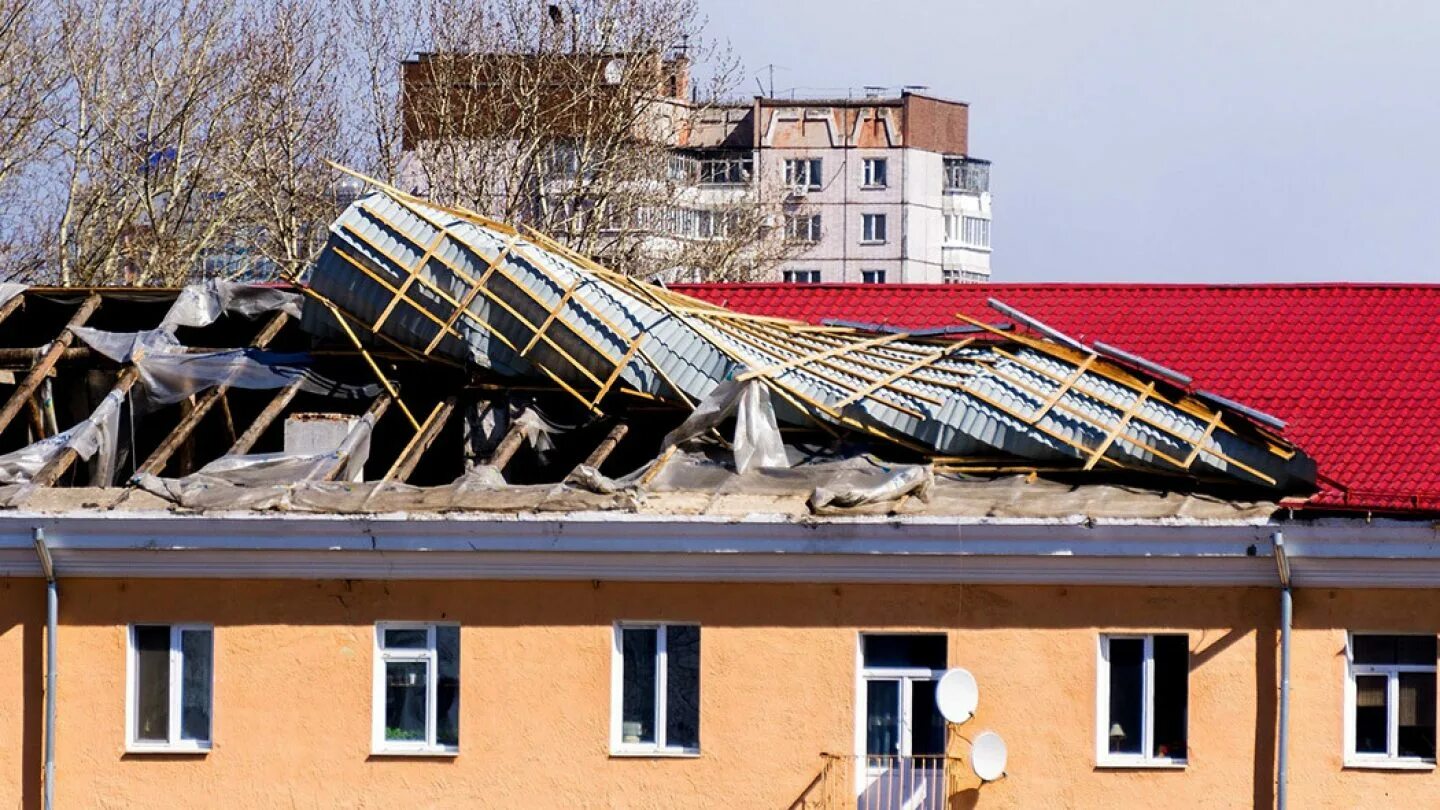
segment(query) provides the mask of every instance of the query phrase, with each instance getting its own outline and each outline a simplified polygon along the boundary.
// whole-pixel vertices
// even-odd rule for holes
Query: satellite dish
[[[1005,743],[998,733],[987,731],[978,735],[972,743],[971,758],[972,767],[976,775],[984,782],[994,781],[1004,776],[1007,760],[1007,749]]]
[[[970,672],[962,668],[947,670],[937,683],[936,690],[936,704],[942,716],[951,723],[962,724],[971,718],[978,704],[978,688],[976,680]]]

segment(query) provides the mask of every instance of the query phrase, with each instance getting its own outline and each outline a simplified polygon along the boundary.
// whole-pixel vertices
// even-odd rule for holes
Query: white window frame
[[[459,745],[445,745],[437,742],[438,656],[435,631],[437,627],[460,627],[456,622],[385,621],[376,623],[373,637],[372,755],[430,756],[456,756],[459,752]],[[385,736],[385,666],[387,662],[423,662],[427,664],[426,722],[426,739],[422,741],[403,741],[387,740]],[[427,631],[426,648],[387,650],[383,645],[383,637],[386,630],[423,630]]]
[[[862,159],[862,178],[861,187],[865,189],[885,189],[888,185],[888,163],[885,157],[868,157]],[[884,167],[879,173],[881,177],[876,181],[876,166]]]
[[[181,753],[206,754],[212,749],[215,732],[215,672],[217,667],[214,625],[198,623],[169,623],[158,621],[154,622],[139,622],[127,625],[125,632],[127,653],[125,719],[126,753]],[[169,626],[170,632],[168,687],[168,725],[166,741],[137,740],[136,712],[138,705],[138,653],[135,643],[135,629],[144,626]],[[211,640],[210,697],[210,719],[209,740],[187,740],[180,737],[183,702],[183,656],[180,634],[187,631],[209,631]]]
[[[862,283],[871,284],[883,284],[887,283],[887,270],[883,269],[865,269],[861,271]]]
[[[1156,635],[1185,635],[1181,633],[1156,632],[1145,634],[1127,633],[1099,634],[1097,649],[1096,706],[1096,725],[1095,746],[1097,767],[1159,768],[1184,769],[1188,763],[1187,758],[1159,757],[1153,755],[1154,697],[1154,642]],[[1122,754],[1109,752],[1109,732],[1112,722],[1109,713],[1110,686],[1109,647],[1111,640],[1128,640],[1144,641],[1144,659],[1142,683],[1142,741],[1140,754]],[[1189,717],[1187,704],[1187,727]]]
[[[861,244],[885,244],[888,240],[888,218],[885,213],[862,213],[861,218],[862,229]],[[875,231],[880,223],[884,224],[877,230],[884,230],[883,234],[876,236]]]
[[[1399,674],[1403,672],[1437,673],[1436,665],[1402,664],[1384,665],[1356,664],[1354,660],[1354,637],[1359,636],[1403,636],[1432,637],[1425,633],[1382,631],[1347,631],[1346,638],[1344,701],[1344,766],[1348,768],[1367,768],[1385,770],[1435,770],[1436,758],[1404,757],[1398,756],[1399,696]],[[1361,753],[1356,751],[1355,713],[1357,696],[1355,679],[1359,675],[1387,675],[1387,754]]]
[[[665,738],[668,718],[668,693],[667,628],[673,626],[685,626],[702,627],[698,621],[627,621],[615,621],[612,630],[611,715],[610,732],[610,755],[617,756],[696,758],[701,754],[701,747],[668,746]],[[648,630],[656,633],[655,724],[655,741],[651,743],[623,743],[623,718],[624,666],[623,635],[624,630]]]
[[[822,189],[823,169],[823,158],[786,158],[783,165],[784,171],[784,185],[791,188],[811,190],[818,190]]]
[[[820,242],[823,235],[823,222],[821,213],[809,213],[805,214],[785,214],[786,241],[795,244],[808,244],[812,245]],[[803,234],[800,233],[802,227],[796,227],[803,223]]]
[[[800,284],[816,284],[821,283],[821,276],[819,270],[805,269],[800,270],[782,270],[782,280],[785,283]],[[804,273],[807,277],[806,280],[800,280],[797,276]]]

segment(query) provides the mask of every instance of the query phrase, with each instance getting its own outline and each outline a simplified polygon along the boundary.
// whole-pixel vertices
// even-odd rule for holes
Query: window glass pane
[[[945,722],[936,705],[936,681],[926,680],[916,680],[911,683],[912,693],[912,754],[917,756],[932,755],[941,755],[945,753]]]
[[[655,714],[657,634],[654,629],[623,629],[622,634],[622,677],[623,683],[621,737],[622,743],[655,743]]]
[[[899,680],[871,680],[866,682],[866,753],[873,756],[894,756],[899,754],[900,731],[899,690]]]
[[[170,626],[152,626],[134,627],[134,640],[136,659],[135,733],[138,740],[168,742],[169,704],[169,688]]]
[[[868,668],[885,667],[924,668],[935,670],[945,669],[947,665],[947,641],[944,635],[930,634],[902,635],[898,634],[875,634],[862,636],[863,665]]]
[[[428,649],[428,637],[427,630],[423,628],[413,629],[385,629],[383,645],[386,649]]]
[[[1397,737],[1398,755],[1404,757],[1434,758],[1436,751],[1436,673],[1406,673],[1399,673],[1398,733]]]
[[[1435,666],[1437,662],[1436,653],[1436,636],[1398,636],[1396,640],[1396,658],[1398,664],[1414,665]]]
[[[1396,663],[1396,636],[1357,635],[1352,638],[1354,661],[1358,664],[1385,665]]]
[[[1139,754],[1143,752],[1143,683],[1144,643],[1142,639],[1110,639],[1109,644],[1109,722],[1106,732],[1111,753]]]
[[[424,742],[426,738],[426,725],[428,666],[425,662],[390,661],[385,663],[385,739],[391,741],[407,741]]]
[[[210,737],[213,633],[209,630],[181,630],[182,673],[181,700],[181,739],[207,741]]]
[[[1355,747],[1356,753],[1388,754],[1387,737],[1388,677],[1383,675],[1360,675],[1355,678],[1356,686]]]
[[[457,746],[460,692],[459,683],[460,661],[459,649],[460,643],[460,632],[457,626],[436,626],[435,631],[437,662],[436,729],[436,742],[440,745]]]
[[[666,651],[667,655],[666,726],[666,744],[671,747],[698,748],[699,700],[700,627],[693,625],[667,626]]]
[[[1188,690],[1188,637],[1181,635],[1155,636],[1153,644],[1154,664],[1154,711],[1152,755],[1160,758],[1183,759],[1186,755],[1186,730]]]

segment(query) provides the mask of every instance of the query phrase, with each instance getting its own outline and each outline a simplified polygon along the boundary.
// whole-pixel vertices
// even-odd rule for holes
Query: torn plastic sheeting
[[[8,282],[4,283],[0,283],[0,307],[8,303],[17,296],[24,293],[28,289],[28,285],[21,283]]]
[[[373,396],[379,389],[375,386],[347,386],[312,376],[300,367],[265,363],[255,359],[255,355],[282,358],[304,359],[304,355],[274,355],[243,349],[214,352],[190,353],[170,331],[155,329],[132,333],[117,333],[85,327],[73,327],[72,332],[93,349],[118,363],[130,363],[138,370],[143,394],[143,411],[177,402],[203,390],[222,384],[241,389],[272,389],[284,387],[299,379],[307,392],[333,396]]]
[[[736,418],[733,448],[736,471],[742,474],[754,469],[783,468],[789,464],[768,390],[763,380],[757,378],[742,382],[727,380],[715,387],[694,409],[682,424],[664,438],[662,450],[694,438],[718,426],[733,413]]]
[[[822,486],[816,487],[808,501],[810,508],[816,512],[833,507],[850,508],[872,504],[895,501],[907,495],[914,495],[924,500],[935,482],[933,469],[927,466],[912,465],[899,468],[882,481],[871,486],[838,489]]]
[[[161,322],[159,329],[173,330],[176,326],[201,327],[208,326],[225,313],[232,312],[252,319],[265,312],[282,311],[297,319],[301,316],[301,296],[297,293],[279,288],[216,280],[209,280],[203,283],[188,285],[183,289]]]
[[[97,486],[109,486],[113,479],[120,410],[123,398],[117,392],[110,392],[86,420],[56,435],[31,444],[0,457],[0,484],[26,483],[66,448],[72,449],[81,460],[89,460],[99,454],[101,460],[94,469],[91,484]]]

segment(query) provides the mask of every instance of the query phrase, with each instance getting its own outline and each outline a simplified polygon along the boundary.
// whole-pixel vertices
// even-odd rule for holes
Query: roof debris
[[[181,291],[0,289],[0,345],[12,346],[36,334],[57,335],[48,346],[0,353],[0,365],[28,368],[0,415],[0,503],[31,508],[61,500],[40,493],[51,486],[99,487],[95,503],[120,508],[131,498],[192,509],[292,509],[354,512],[469,509],[639,509],[646,498],[669,493],[649,507],[727,515],[735,503],[771,490],[751,507],[816,514],[936,512],[948,508],[999,514],[1051,514],[1052,507],[999,505],[1019,489],[1052,498],[1057,489],[1013,483],[965,501],[976,477],[1039,472],[1087,493],[1063,499],[1065,508],[1176,516],[1211,497],[1262,513],[1281,497],[1314,491],[1315,464],[1254,409],[1187,390],[1179,373],[1117,350],[1068,338],[1040,339],[961,316],[959,327],[910,332],[855,324],[814,325],[733,311],[610,271],[542,236],[378,185],[334,222],[326,249],[308,276],[291,287],[204,283]],[[284,453],[280,427],[286,414],[337,413],[334,447]],[[1151,495],[1116,498],[1117,484],[1150,487]],[[1004,314],[1021,323],[1039,322],[1008,306]],[[1228,515],[1235,506],[1200,511]]]

